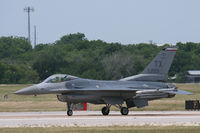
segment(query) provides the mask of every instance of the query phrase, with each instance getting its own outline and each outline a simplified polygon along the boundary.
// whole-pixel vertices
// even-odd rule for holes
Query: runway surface
[[[73,116],[68,116],[67,117],[66,112],[60,111],[56,112],[1,112],[0,115],[0,127],[41,127],[60,126],[65,127],[63,126],[69,127],[78,126],[82,127],[89,126],[138,126],[146,125],[163,126],[177,125],[186,126],[200,126],[200,111],[130,111],[128,116],[122,116],[119,111],[111,111],[109,115],[107,116],[103,116],[100,111],[74,111],[74,112]]]

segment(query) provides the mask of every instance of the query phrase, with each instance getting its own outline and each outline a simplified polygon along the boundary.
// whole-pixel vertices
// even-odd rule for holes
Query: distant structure
[[[34,26],[34,49],[36,46],[36,26]]]
[[[8,98],[8,94],[4,94],[2,98],[3,100],[7,100]]]
[[[189,70],[188,73],[187,78],[187,82],[192,83],[200,83],[200,70]]]
[[[29,7],[25,7],[24,10],[24,11],[28,13],[28,40],[31,45],[30,32],[30,12],[33,12],[34,10],[34,8],[27,6]]]
[[[149,44],[153,44],[153,40],[149,40]]]

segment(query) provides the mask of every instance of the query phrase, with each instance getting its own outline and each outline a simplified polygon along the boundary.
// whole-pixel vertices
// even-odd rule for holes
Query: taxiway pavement
[[[90,126],[140,126],[144,125],[163,126],[177,125],[177,126],[181,125],[182,126],[200,126],[200,111],[130,111],[128,116],[122,116],[119,111],[111,111],[109,115],[107,116],[103,116],[100,111],[74,111],[74,112],[73,116],[67,116],[65,111],[58,111],[56,112],[0,112],[0,127],[49,127],[53,126],[70,127],[77,126],[81,127]]]

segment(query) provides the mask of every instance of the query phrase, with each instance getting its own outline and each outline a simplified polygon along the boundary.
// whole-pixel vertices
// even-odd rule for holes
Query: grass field
[[[30,86],[31,85],[0,85],[0,112],[12,112],[33,111],[62,111],[66,110],[66,104],[58,101],[56,97],[56,95],[51,94],[51,95],[25,96],[23,96],[12,94],[15,91],[25,87]],[[139,109],[135,108],[131,108],[130,110],[181,110],[185,110],[185,100],[194,99],[200,99],[200,84],[177,84],[176,86],[180,88],[178,89],[189,91],[190,91],[196,94],[192,95],[177,95],[173,98],[169,98],[158,100],[150,101],[148,106],[144,108]],[[105,106],[103,105],[94,105],[90,104],[90,110],[101,110],[102,106]],[[8,94],[8,99],[4,100],[2,96],[6,94]],[[112,106],[111,110],[119,110],[113,107]]]
[[[126,127],[115,126],[111,127],[68,127],[58,127],[40,128],[0,128],[0,132],[3,133],[13,133],[11,132],[20,133],[190,133],[188,132],[195,133],[199,133],[200,127],[196,126],[197,127],[192,127],[172,126],[160,126],[162,127],[154,126],[132,126]]]

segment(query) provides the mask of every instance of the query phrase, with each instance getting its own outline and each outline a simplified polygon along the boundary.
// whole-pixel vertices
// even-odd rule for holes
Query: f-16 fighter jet
[[[120,109],[121,115],[127,115],[129,112],[129,108],[135,107],[139,108],[143,107],[148,106],[148,101],[157,99],[166,98],[171,98],[178,94],[185,94],[187,95],[192,93],[177,89],[173,84],[166,83],[168,76],[168,72],[172,63],[174,57],[177,50],[177,48],[163,48],[157,55],[153,60],[144,70],[141,74],[136,75],[125,78],[118,80],[112,81],[98,80],[86,79],[73,76],[65,74],[56,74],[49,77],[41,83],[16,91],[15,94],[24,95],[52,94],[56,94],[59,101],[67,103],[67,115],[70,116],[73,114],[73,106],[77,104],[86,103],[84,102],[95,104],[105,104],[105,107],[102,108],[102,115],[108,115],[110,111],[110,107],[113,105]]]

